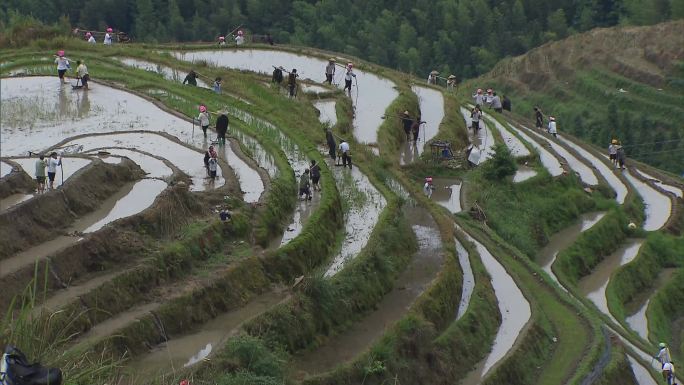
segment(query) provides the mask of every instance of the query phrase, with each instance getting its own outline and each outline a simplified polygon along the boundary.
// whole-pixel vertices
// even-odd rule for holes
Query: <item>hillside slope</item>
[[[503,60],[488,74],[466,83],[461,92],[468,93],[477,87],[493,87],[509,95],[513,101],[515,113],[528,117],[532,116],[532,107],[538,104],[547,115],[556,115],[560,128],[604,148],[613,136],[621,139],[631,157],[679,174],[684,172],[684,145],[682,141],[684,113],[684,20],[644,27],[625,27],[595,30],[560,41],[547,44],[518,57]]]

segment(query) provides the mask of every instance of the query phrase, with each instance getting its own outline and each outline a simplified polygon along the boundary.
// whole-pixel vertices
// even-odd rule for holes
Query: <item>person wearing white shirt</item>
[[[663,377],[667,383],[669,385],[674,385],[676,380],[675,375],[675,370],[674,366],[672,362],[668,362],[663,365],[662,369],[662,373]]]
[[[552,116],[549,117],[548,129],[548,133],[554,136],[555,137],[557,137],[557,128],[555,118]]]
[[[112,37],[110,33],[108,32],[107,32],[104,37],[104,45],[112,45]]]
[[[49,183],[49,189],[54,189],[54,182],[56,175],[57,167],[62,165],[62,159],[58,157],[56,152],[52,152],[50,158],[47,163],[47,167]]]
[[[352,79],[356,77],[356,76],[353,72],[353,67],[352,63],[348,63],[347,68],[345,75],[345,85],[344,90],[349,92],[348,94],[351,98]]]
[[[65,74],[69,68],[70,67],[69,62],[69,61],[65,56],[65,51],[61,50],[57,52],[57,56],[54,61],[57,65],[58,75],[62,83],[66,83]]]
[[[341,153],[343,163],[343,167],[345,167],[348,165],[351,170],[352,166],[352,162],[350,154],[350,147],[346,140],[343,139],[339,146],[339,149]]]

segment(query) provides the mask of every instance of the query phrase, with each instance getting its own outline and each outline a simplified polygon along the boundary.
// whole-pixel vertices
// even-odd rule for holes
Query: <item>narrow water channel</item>
[[[613,168],[608,166],[605,162],[595,156],[581,146],[559,135],[559,140],[576,151],[582,157],[593,165],[595,169],[599,172],[616,193],[616,200],[618,204],[623,204],[628,192],[626,185],[617,177]]]
[[[384,334],[386,330],[406,315],[413,303],[429,286],[441,269],[444,258],[440,234],[437,224],[426,209],[411,205],[404,205],[404,214],[408,220],[418,240],[418,250],[405,270],[399,275],[392,290],[384,296],[373,311],[358,322],[354,323],[347,331],[332,337],[320,347],[295,357],[294,365],[298,372],[298,376],[319,374],[333,369],[335,366],[349,362],[361,354]]]
[[[491,278],[491,282],[497,299],[502,321],[488,356],[471,371],[460,384],[465,385],[473,385],[480,384],[493,367],[511,352],[517,340],[522,337],[521,333],[531,318],[531,306],[513,279],[504,268],[485,246],[469,235],[465,233],[469,241],[474,243],[482,261]]]
[[[613,273],[620,267],[632,261],[637,256],[644,241],[635,239],[626,241],[623,245],[610,255],[605,257],[592,271],[589,275],[581,279],[577,285],[580,293],[590,299],[597,307],[602,312],[618,323],[609,311],[606,295],[606,289]]]

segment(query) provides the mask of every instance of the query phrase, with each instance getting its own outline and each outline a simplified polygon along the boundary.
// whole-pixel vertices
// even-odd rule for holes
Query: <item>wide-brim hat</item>
[[[334,58],[329,58],[328,60],[331,62],[336,62],[336,59]]]
[[[455,75],[451,75],[447,78],[450,79],[454,79],[457,77]]]
[[[438,75],[439,73],[438,71],[434,70],[429,73],[432,75]]]

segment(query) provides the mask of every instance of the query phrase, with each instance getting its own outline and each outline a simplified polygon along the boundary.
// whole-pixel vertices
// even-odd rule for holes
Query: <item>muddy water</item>
[[[257,316],[285,299],[287,293],[283,291],[272,291],[265,294],[258,296],[250,301],[244,306],[238,309],[219,315],[201,326],[201,330],[175,338],[172,336],[170,340],[153,348],[150,352],[140,356],[130,361],[129,369],[137,373],[153,374],[162,372],[166,373],[178,369],[191,366],[209,358],[212,353],[220,349],[232,335],[236,334],[243,323]]]
[[[658,385],[658,384],[653,377],[648,369],[645,367],[630,355],[627,355],[628,360],[633,372],[633,373],[638,385]]]
[[[320,93],[330,92],[331,90],[321,86],[309,84],[301,84],[301,88],[304,92],[317,94]]]
[[[462,210],[460,198],[460,194],[462,185],[462,181],[458,179],[446,178],[433,178],[433,184],[434,188],[432,194],[431,199],[449,210],[453,214],[461,212]]]
[[[129,194],[117,201],[113,208],[109,212],[108,214],[101,219],[84,230],[83,233],[90,233],[98,230],[110,223],[118,219],[127,217],[138,213],[151,206],[158,195],[167,187],[167,183],[163,181],[154,179],[144,179],[135,183]]]
[[[0,200],[0,211],[3,211],[28,200],[34,197],[34,194],[30,194],[16,193],[18,194],[13,194],[7,197]]]
[[[623,204],[628,192],[628,190],[624,183],[616,176],[614,170],[604,162],[582,147],[571,141],[559,136],[560,141],[570,147],[586,160],[592,164],[595,169],[599,172],[616,193],[616,200],[618,204]]]
[[[173,174],[173,170],[169,167],[161,160],[137,150],[118,148],[104,148],[97,151],[105,151],[116,156],[126,157],[134,162],[145,172],[147,177],[152,178],[165,178],[170,176]]]
[[[669,185],[664,183],[658,179],[652,176],[641,170],[635,169],[642,177],[650,180],[659,187],[666,191],[671,193],[680,198],[683,198],[684,193],[683,193],[682,189],[675,186]]]
[[[518,129],[513,125],[509,123],[508,126],[524,140],[532,146],[539,154],[542,165],[546,168],[550,175],[555,177],[563,174],[563,169],[560,163],[557,158],[553,155],[543,146],[523,132],[522,129]]]
[[[511,351],[516,341],[531,317],[531,310],[530,305],[515,282],[505,269],[482,244],[466,233],[468,240],[474,243],[482,261],[491,278],[491,283],[498,301],[499,309],[502,317],[502,321],[494,341],[492,349],[486,359],[480,362],[467,376],[460,384],[465,385],[472,385],[479,384],[489,371]]]
[[[283,234],[273,239],[270,244],[270,248],[277,248],[283,246],[288,243],[299,235],[306,224],[311,214],[320,206],[321,193],[312,190],[312,200],[308,200],[298,199],[292,219]]]
[[[5,162],[0,161],[0,178],[4,177],[12,172],[13,168],[12,165],[9,164]]]
[[[632,175],[629,171],[625,171],[623,174],[628,181],[635,189],[642,199],[644,203],[646,217],[643,224],[643,229],[647,231],[653,231],[658,230],[666,224],[671,214],[672,202],[669,197],[661,193]]]
[[[159,180],[146,179],[126,184],[118,191],[104,201],[96,211],[87,214],[80,218],[67,229],[65,229],[64,234],[76,234],[84,232],[93,232],[118,219],[136,214],[149,206],[160,192],[166,187],[166,183]],[[32,264],[65,247],[83,239],[79,236],[58,235],[53,239],[37,245],[10,258],[0,260],[0,277],[10,274],[28,265]]]
[[[296,143],[279,128],[273,124],[265,120],[256,117],[243,110],[229,107],[228,110],[230,114],[247,123],[253,128],[276,143],[284,153],[298,181],[306,168],[310,166],[309,159]],[[300,233],[304,225],[313,211],[318,207],[320,200],[318,197],[309,202],[309,206],[296,205],[291,223],[286,228],[281,238],[286,243]]]
[[[493,124],[499,132],[502,137],[504,142],[511,152],[514,157],[526,157],[531,155],[530,151],[527,148],[521,140],[495,119],[487,118],[489,125]]]
[[[280,171],[275,162],[273,155],[266,151],[264,147],[254,138],[245,134],[239,130],[235,130],[230,134],[235,137],[249,152],[250,157],[255,160],[258,166],[266,170],[271,178],[277,177]],[[233,155],[225,154],[228,159],[233,158]],[[228,149],[227,148],[223,148],[224,152]],[[231,147],[225,146],[229,149]]]
[[[372,185],[367,176],[356,167],[350,169],[340,166],[331,166],[345,211],[345,234],[339,254],[335,256],[324,276],[328,277],[333,276],[341,270],[347,262],[356,257],[365,246],[369,239],[380,214],[385,207],[387,203],[383,195]]]
[[[520,183],[532,178],[537,175],[537,171],[527,166],[518,166],[518,168],[514,176],[513,177],[513,182],[516,183]]]
[[[528,133],[534,136],[540,140],[547,143],[558,155],[565,159],[571,169],[577,173],[582,181],[583,182],[588,185],[598,185],[598,179],[592,170],[588,166],[578,159],[562,146],[558,144],[554,141],[541,134],[538,133],[531,129],[527,129]]]
[[[632,306],[627,306],[627,314],[626,321],[631,328],[637,332],[640,336],[646,340],[648,340],[648,320],[646,315],[646,311],[650,302],[652,296],[670,280],[676,269],[672,268],[666,268],[661,271],[654,284],[651,288],[639,294],[635,299]],[[629,311],[630,307],[634,311]]]
[[[202,60],[214,65],[257,72],[270,75],[273,70],[273,66],[283,66],[288,70],[296,68],[301,78],[316,82],[324,80],[324,71],[327,61],[322,59],[285,52],[272,50],[242,49],[244,50],[229,50],[207,51],[177,52],[172,53],[178,58],[192,62]],[[387,108],[398,95],[394,83],[368,72],[355,70],[356,77],[352,87],[353,91],[351,98],[355,108],[354,131],[354,136],[360,143],[377,143],[377,131],[382,122],[382,118]],[[338,72],[343,71],[338,67]]]
[[[605,212],[594,212],[581,215],[578,222],[554,234],[549,240],[548,244],[538,252],[537,260],[540,266],[552,277],[554,281],[559,282],[552,270],[552,266],[559,252],[567,248],[574,243],[581,233],[591,228],[605,216]]]
[[[637,256],[640,249],[643,244],[643,240],[628,240],[617,250],[606,258],[595,267],[591,274],[581,279],[577,285],[580,293],[590,299],[597,307],[602,312],[607,315],[612,319],[615,320],[609,310],[605,291],[613,273],[617,269],[633,260]]]
[[[215,187],[223,186],[224,181],[220,167],[217,172],[217,178],[212,185],[207,177],[203,161],[203,153],[191,149],[179,143],[173,141],[163,136],[150,132],[130,132],[128,133],[118,133],[102,135],[94,135],[72,140],[64,144],[64,147],[78,145],[83,147],[83,151],[88,151],[99,148],[113,147],[144,150],[164,158],[192,178],[191,191],[201,191]],[[229,163],[240,177],[239,171],[248,172],[249,176],[259,179],[258,174],[245,163],[234,159],[228,159]]]
[[[385,331],[404,316],[418,297],[427,289],[440,270],[444,259],[440,234],[435,221],[424,208],[405,205],[404,212],[418,240],[419,249],[407,267],[399,276],[393,288],[377,305],[376,309],[354,325],[347,331],[339,335],[334,336],[319,348],[296,357],[294,365],[300,373],[315,374],[324,372],[332,369],[338,365],[352,360],[364,351],[382,336]]]
[[[337,121],[336,110],[336,100],[321,100],[313,103],[314,107],[320,111],[319,120],[323,124],[332,126],[336,125]]]
[[[480,123],[480,130],[474,134],[470,128],[468,128],[469,140],[472,144],[480,149],[482,154],[481,155],[479,163],[482,163],[492,157],[494,153],[493,148],[495,144],[495,139],[488,125],[481,118]],[[471,111],[461,106],[460,111],[466,123],[467,127],[472,127],[472,121],[470,117]]]
[[[412,85],[411,88],[418,98],[421,115],[421,120],[427,123],[422,125],[419,133],[418,150],[418,155],[422,154],[426,143],[437,135],[441,123],[445,115],[444,98],[441,92],[430,88]]]
[[[128,66],[144,70],[162,75],[165,79],[182,83],[188,73],[159,64],[139,59],[129,58],[122,58],[118,60]],[[197,82],[198,87],[210,88],[208,84],[202,79],[198,77]]]
[[[100,84],[96,84],[87,92],[73,91],[69,85],[60,85],[57,77],[30,77],[3,79],[0,85],[0,99],[3,105],[0,122],[1,129],[0,144],[3,150],[3,156],[24,155],[29,151],[39,152],[71,136],[88,133],[108,133],[116,131],[145,129],[151,131],[166,132],[192,144],[201,145],[202,133],[198,128],[192,137],[192,124],[162,110],[149,101],[135,95]]]
[[[455,238],[454,239],[455,245],[460,265],[463,272],[463,282],[461,299],[457,313],[456,320],[460,319],[468,309],[475,285],[475,280],[470,261],[468,252],[462,244]]]

